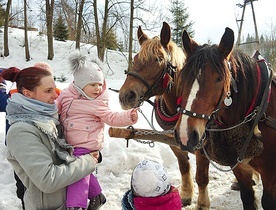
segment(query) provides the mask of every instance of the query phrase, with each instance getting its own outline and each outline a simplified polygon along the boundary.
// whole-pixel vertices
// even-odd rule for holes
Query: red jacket
[[[154,197],[134,197],[133,200],[135,208],[135,210],[181,210],[182,206],[182,204],[180,196],[178,191],[177,188],[172,187],[172,189],[166,194],[162,196]]]

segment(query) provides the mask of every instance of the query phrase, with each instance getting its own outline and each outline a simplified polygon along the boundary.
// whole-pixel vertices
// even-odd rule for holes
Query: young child
[[[60,95],[56,102],[60,113],[60,120],[63,126],[66,141],[74,147],[74,156],[80,156],[89,153],[92,151],[100,151],[103,149],[104,137],[104,127],[105,123],[111,126],[125,126],[132,125],[137,122],[138,116],[136,109],[126,111],[118,112],[111,111],[108,104],[109,103],[108,90],[106,82],[104,79],[100,61],[96,57],[89,62],[84,55],[77,51],[70,56],[71,70],[73,74],[74,80],[66,89],[62,90]],[[87,199],[91,200],[88,206],[88,209],[97,209],[106,202],[106,197],[100,192],[102,191],[97,179],[92,173],[89,176],[67,187],[67,209],[87,209]],[[99,152],[99,162],[101,162],[101,155]]]
[[[165,169],[162,165],[155,161],[149,160],[144,160],[137,165],[134,170],[131,179],[131,190],[127,191],[124,196],[122,200],[122,210],[155,210],[159,209],[166,210],[181,210],[182,205],[180,196],[177,188],[173,187],[170,183],[168,175]]]

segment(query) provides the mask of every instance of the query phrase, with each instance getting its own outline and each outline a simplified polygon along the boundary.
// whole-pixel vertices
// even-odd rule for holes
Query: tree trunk
[[[98,56],[101,61],[104,61],[105,50],[106,36],[107,31],[108,13],[108,4],[109,0],[105,0],[104,16],[103,21],[102,29],[102,33],[100,34],[99,22],[98,18],[97,9],[97,0],[94,0],[94,2],[93,6],[94,10],[95,23],[97,42],[97,50]]]
[[[130,19],[129,34],[129,46],[128,53],[129,51],[128,60],[128,70],[129,70],[132,64],[132,52],[133,36],[133,18],[134,14],[133,16],[134,10],[134,0],[131,0],[130,9]]]
[[[27,0],[24,0],[24,32],[25,38],[24,36],[25,40],[24,46],[25,48],[25,53],[26,61],[30,61],[30,55],[28,41],[28,28],[27,13]]]
[[[94,13],[95,25],[96,35],[97,45],[96,43],[98,58],[99,56],[100,46],[99,41],[100,43],[100,35],[99,22],[97,8],[97,0],[94,0],[93,3],[93,7]]]
[[[100,45],[99,49],[100,49],[98,53],[100,61],[104,61],[104,58],[106,46],[107,29],[108,19],[108,6],[109,0],[105,0],[104,17],[103,21],[102,30],[101,38],[99,44]]]
[[[81,35],[82,27],[83,9],[85,1],[86,0],[81,0],[80,6],[79,9],[78,20],[77,27],[76,42],[76,49],[80,49],[80,43]]]
[[[13,0],[8,0],[6,8],[5,16],[4,29],[4,56],[7,56],[5,57],[9,56],[9,51],[8,36],[8,27],[9,21],[10,9],[12,1]]]
[[[53,16],[54,0],[51,0],[51,2],[50,4],[50,0],[46,0],[46,18],[47,32],[48,50],[48,60],[52,60],[54,56],[53,41]]]

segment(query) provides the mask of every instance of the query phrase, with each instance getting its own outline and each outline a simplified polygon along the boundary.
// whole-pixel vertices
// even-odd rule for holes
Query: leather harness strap
[[[264,121],[267,126],[271,127],[271,128],[276,130],[276,119],[269,116],[267,116]]]

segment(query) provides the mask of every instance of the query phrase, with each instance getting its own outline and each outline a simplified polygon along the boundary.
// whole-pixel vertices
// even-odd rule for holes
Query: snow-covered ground
[[[161,143],[155,143],[155,147],[152,148],[145,144],[139,143],[131,139],[127,149],[125,139],[113,138],[109,137],[107,125],[105,132],[105,145],[102,151],[103,157],[103,162],[98,165],[98,171],[97,176],[107,199],[107,203],[101,208],[104,210],[121,210],[121,199],[123,195],[130,187],[130,179],[132,171],[136,164],[142,160],[147,159],[155,160],[163,164],[166,168],[174,186],[179,187],[180,183],[180,175],[176,158],[168,146]],[[51,61],[47,61],[47,41],[45,36],[38,36],[36,32],[29,33],[30,52],[32,60],[28,62],[25,61],[24,50],[22,44],[24,40],[23,31],[16,29],[10,29],[9,38],[10,56],[5,58],[0,58],[0,67],[8,67],[15,66],[21,68],[31,66],[37,62],[42,61],[46,61],[54,68],[56,78],[64,74],[68,78],[67,83],[61,83],[57,82],[57,86],[62,89],[67,86],[72,79],[71,75],[67,74],[68,61],[67,57],[70,52],[74,50],[75,46],[73,42],[54,42],[55,58]],[[231,183],[234,178],[232,172],[221,172],[210,165],[210,171],[209,194],[211,201],[211,209],[222,210],[237,210],[242,209],[242,204],[240,199],[239,192],[230,190]],[[6,158],[6,147],[4,143],[5,127],[5,114],[0,112],[0,210],[20,210],[20,202],[15,193],[16,188],[12,169]],[[106,77],[109,88],[119,89],[123,83],[125,77],[124,72],[127,68],[126,56],[116,51],[108,51],[108,65],[106,65]],[[110,91],[110,101],[114,110],[121,110],[118,99],[118,93]],[[150,127],[143,115],[139,113],[139,122],[133,127],[150,129]],[[150,119],[152,109],[150,105],[145,103],[141,108],[146,117]],[[81,48],[84,53],[95,53],[95,47],[88,45],[83,45]],[[260,207],[260,198],[262,189],[260,181],[255,187],[257,199]],[[190,210],[194,208],[198,193],[195,187],[195,195],[191,206],[181,209]],[[195,175],[195,156],[190,153],[190,161]],[[155,126],[158,130],[159,128],[155,122]]]

